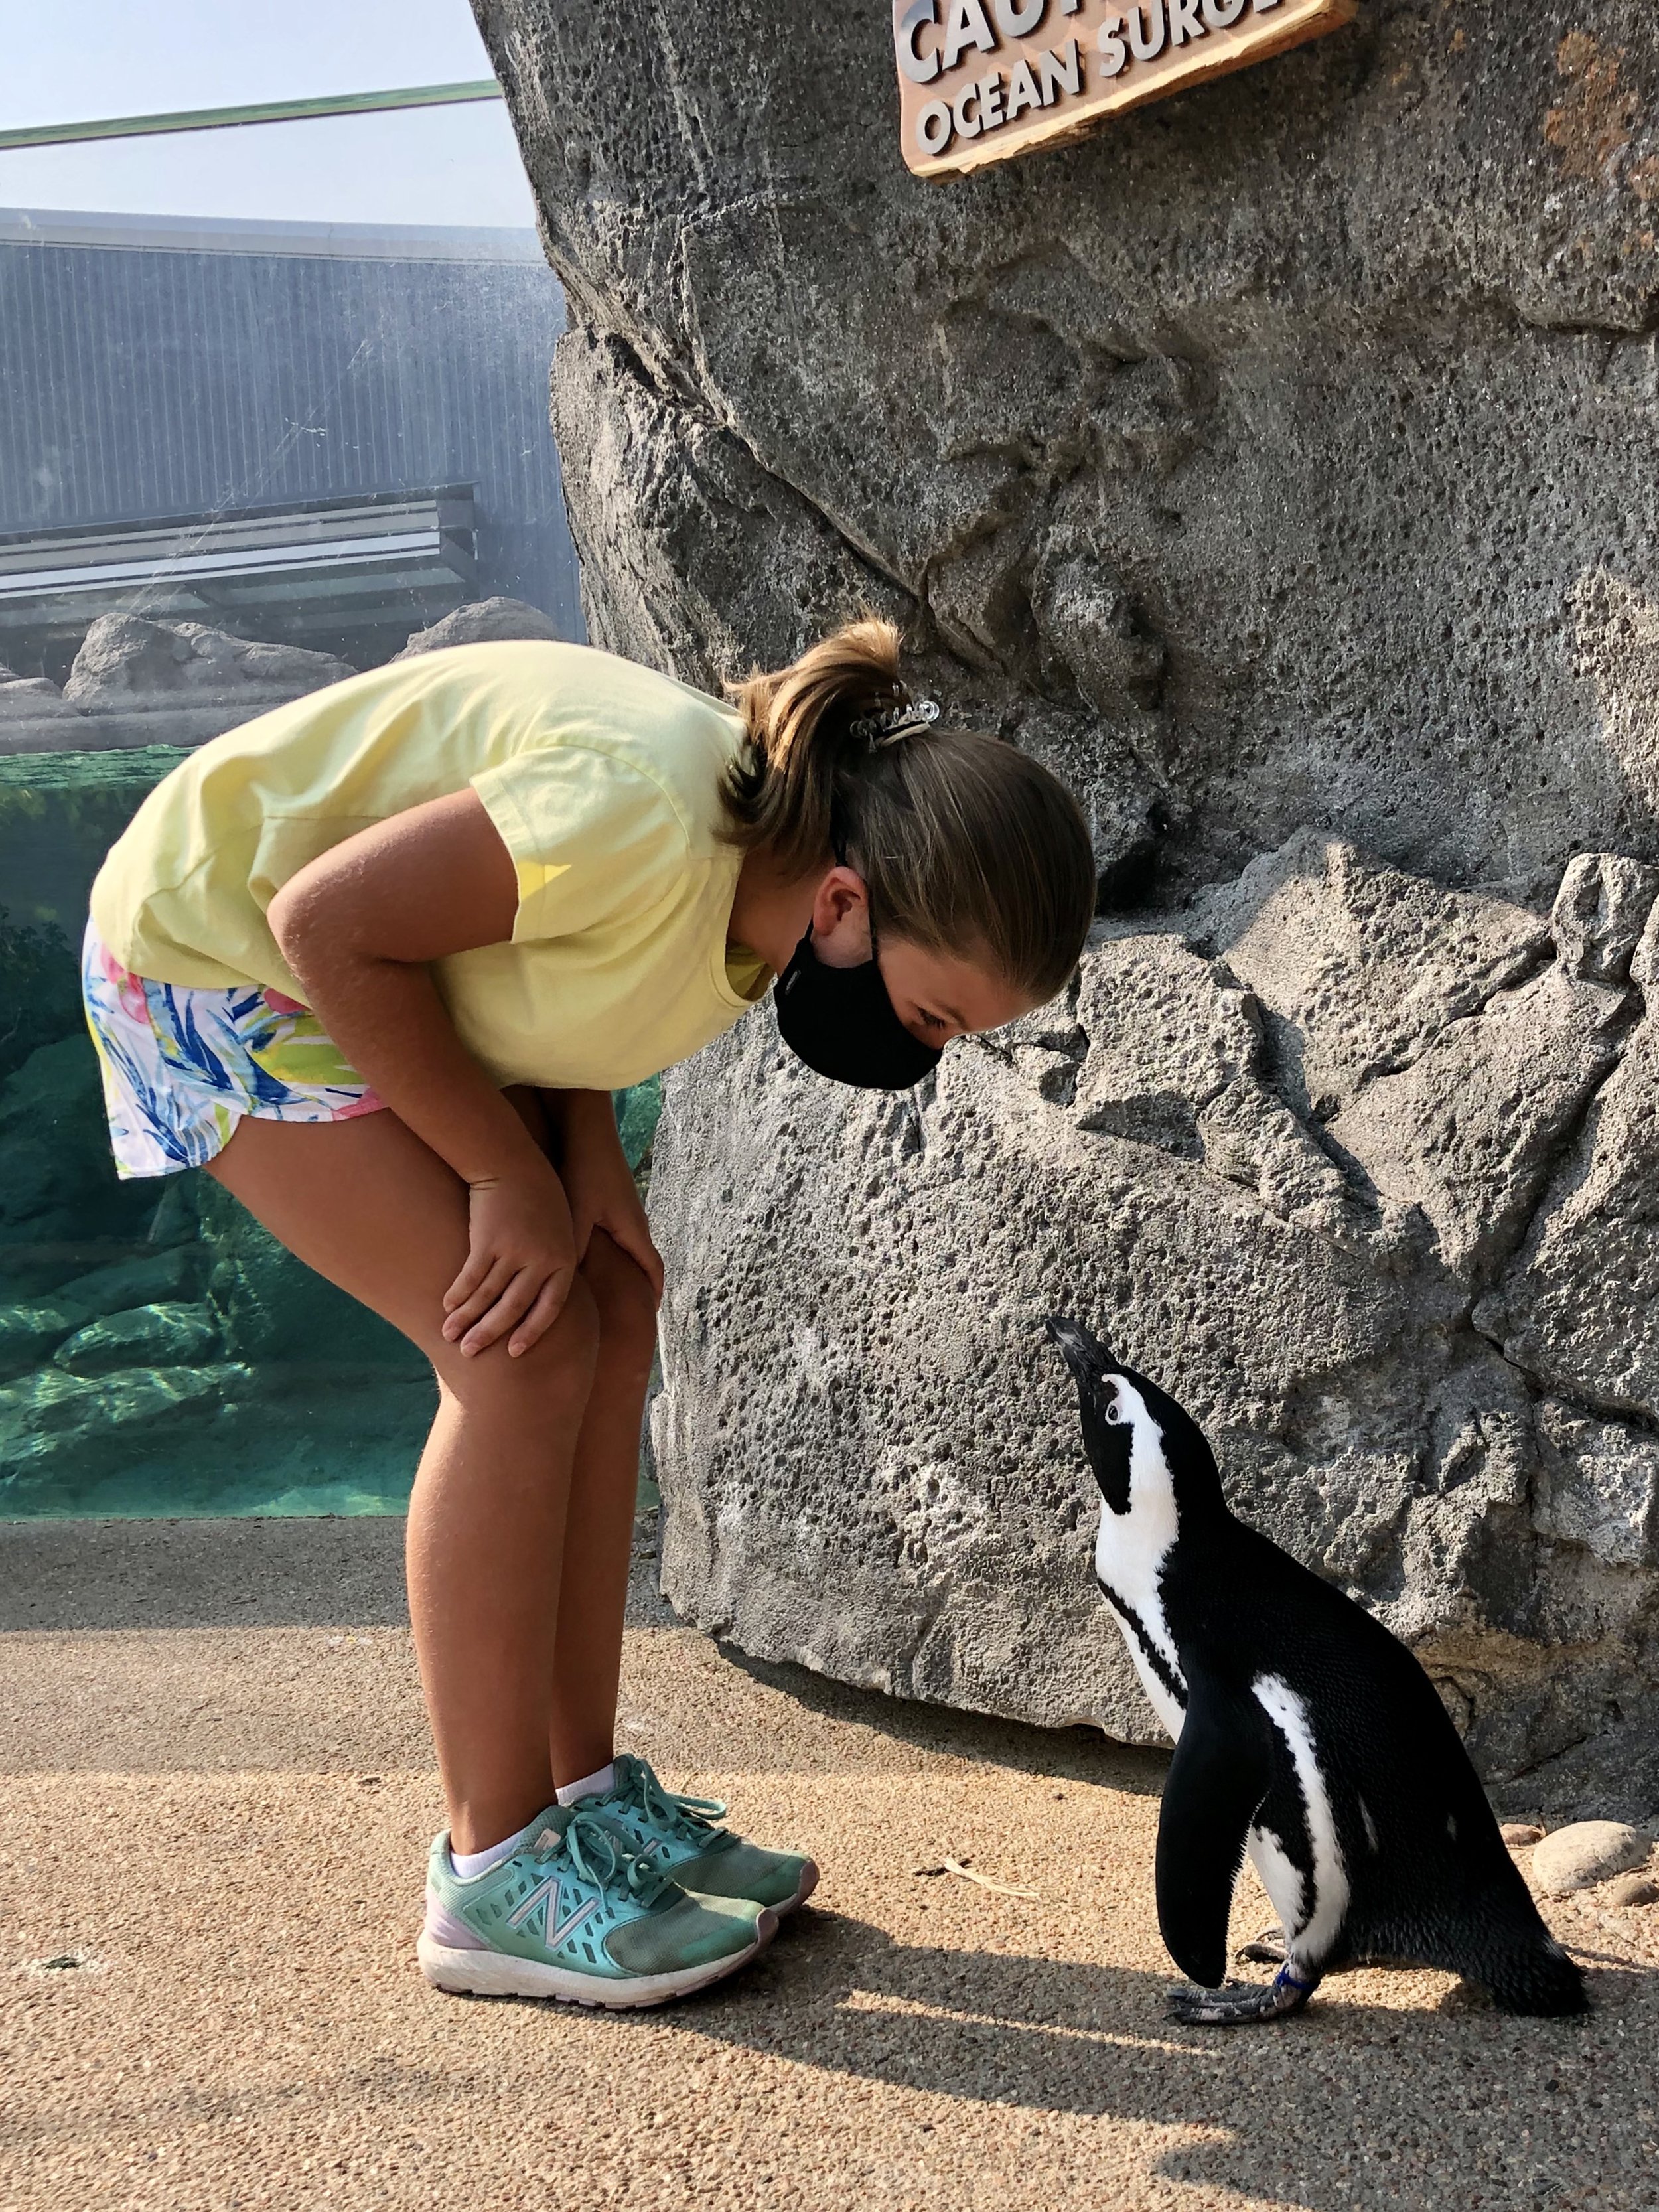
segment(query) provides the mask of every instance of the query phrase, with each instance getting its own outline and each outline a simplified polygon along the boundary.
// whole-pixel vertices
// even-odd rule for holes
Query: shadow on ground
[[[1123,1746],[1085,1726],[1047,1729],[854,1687],[818,1675],[799,1665],[757,1660],[728,1642],[720,1641],[720,1656],[750,1679],[827,1720],[873,1723],[889,1738],[931,1753],[953,1753],[1026,1773],[1106,1784],[1139,1795],[1158,1796],[1162,1790],[1170,1755],[1164,1749]]]
[[[0,1522],[0,1632],[21,1631],[404,1626],[408,1620],[403,1566],[404,1519],[399,1517]]]
[[[1594,2012],[1578,2021],[1519,2020],[1498,2014],[1458,1984],[1419,2009],[1357,2002],[1339,1978],[1302,2016],[1261,2028],[1205,2032],[1174,2027],[1164,2014],[1171,1975],[1030,1956],[905,1942],[855,1918],[807,1911],[742,1983],[682,2005],[672,2017],[679,2034],[801,2063],[870,2084],[991,2102],[1017,2110],[1196,2130],[1152,2164],[1153,2174],[1317,2212],[1348,2212],[1382,2196],[1428,2204],[1501,2201],[1457,2196],[1476,2172],[1490,2182],[1505,2167],[1511,2205],[1630,2208],[1659,2205],[1653,2157],[1656,2092],[1648,2057],[1659,2027],[1659,1978],[1624,1966],[1589,1970]],[[1374,2197],[1357,2175],[1391,2185]]]
[[[0,1522],[0,1632],[69,1635],[286,1629],[407,1630],[401,1517]],[[828,1724],[831,1735],[849,1724],[924,1754],[961,1757],[1017,1771],[1099,1783],[1146,1796],[1162,1789],[1165,1754],[1117,1746],[1088,1728],[1048,1730],[897,1698],[821,1678],[798,1666],[769,1664],[720,1644],[719,1656],[764,1692]],[[101,1646],[94,1665],[106,1676],[104,1703],[112,1710],[125,1684],[134,1708],[155,1720],[176,1705],[175,1725],[166,1732],[168,1765],[261,1765],[274,1753],[241,1706],[271,1702],[251,1674],[252,1647],[189,1655],[181,1682],[158,1675],[165,1653],[148,1644],[123,1663]],[[418,1714],[379,1711],[357,1686],[355,1717],[331,1726],[319,1711],[312,1733],[347,1763],[425,1764]],[[630,1629],[678,1630],[677,1618],[657,1593],[654,1516],[638,1522],[629,1616]],[[73,1763],[49,1724],[21,1763]],[[230,1739],[204,1748],[198,1715],[222,1707]],[[149,1765],[112,1729],[107,1749],[119,1765]],[[279,1748],[283,1763],[311,1764],[298,1731]],[[286,1702],[296,1705],[295,1662],[283,1659]],[[58,1673],[76,1676],[75,1656],[60,1650],[51,1661]]]

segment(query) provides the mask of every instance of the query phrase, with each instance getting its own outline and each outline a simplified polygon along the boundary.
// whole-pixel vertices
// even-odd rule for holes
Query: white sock
[[[529,1826],[501,1841],[477,1853],[459,1853],[452,1848],[450,1853],[452,1866],[458,1879],[465,1881],[475,1879],[509,1858],[530,1834]]]
[[[589,1796],[602,1796],[609,1794],[615,1785],[615,1765],[612,1760],[596,1771],[556,1790],[556,1801],[561,1807],[568,1807]]]

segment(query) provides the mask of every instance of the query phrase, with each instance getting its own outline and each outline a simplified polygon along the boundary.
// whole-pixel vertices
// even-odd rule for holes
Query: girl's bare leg
[[[602,1231],[595,1231],[580,1273],[592,1296],[599,1328],[595,1372],[572,1464],[557,1611],[550,1741],[552,1777],[560,1787],[597,1771],[611,1760],[631,1554],[643,1409],[656,1344],[656,1304],[644,1273]],[[505,1093],[544,1151],[562,1165],[562,1139],[556,1125],[557,1097],[516,1085]]]
[[[597,1365],[580,1433],[571,1478],[558,1605],[551,1722],[551,1763],[555,1778],[561,1785],[601,1769],[611,1759],[636,1493],[641,1420],[656,1341],[656,1314],[651,1286],[641,1268],[602,1231],[595,1231],[582,1271],[600,1323]]]
[[[638,1279],[647,1314],[651,1297],[638,1268],[603,1239],[553,1329],[519,1359],[499,1344],[470,1359],[441,1339],[442,1297],[467,1255],[467,1197],[460,1180],[391,1112],[313,1126],[245,1119],[210,1170],[292,1252],[404,1332],[434,1362],[441,1400],[411,1497],[408,1543],[411,1616],[457,1850],[484,1849],[524,1824],[551,1800],[555,1743],[562,1780],[591,1771],[610,1756],[640,1409],[650,1361],[629,1274]],[[566,1623],[559,1624],[562,1584],[570,1592]],[[591,1398],[598,1426],[585,1434]]]

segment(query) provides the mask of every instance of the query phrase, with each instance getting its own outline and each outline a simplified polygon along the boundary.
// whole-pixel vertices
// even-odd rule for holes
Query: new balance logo
[[[532,1919],[540,1907],[543,1912],[543,1940],[548,1950],[554,1950],[599,1907],[599,1897],[590,1897],[585,1903],[580,1903],[562,1922],[558,1920],[562,1894],[561,1877],[554,1874],[544,1878],[508,1917],[507,1925],[516,1930]]]

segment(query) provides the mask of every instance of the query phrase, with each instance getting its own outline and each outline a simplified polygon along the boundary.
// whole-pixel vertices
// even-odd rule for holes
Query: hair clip
[[[928,698],[912,700],[879,714],[854,718],[849,725],[852,734],[863,739],[873,750],[898,741],[913,731],[927,727],[938,720],[941,711],[937,702]]]

